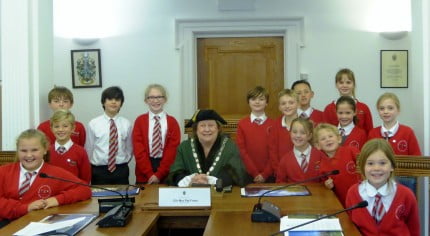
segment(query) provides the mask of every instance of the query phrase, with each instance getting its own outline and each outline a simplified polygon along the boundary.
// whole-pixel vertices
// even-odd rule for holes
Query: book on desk
[[[110,197],[114,196],[123,197],[114,192],[118,192],[124,196],[126,195],[133,196],[138,195],[140,191],[140,188],[134,188],[126,189],[129,187],[125,186],[121,186],[117,187],[105,187],[105,189],[111,190],[113,191],[109,191],[97,188],[92,188],[92,197]]]
[[[31,222],[25,227],[19,231],[13,234],[16,235],[75,235],[79,232],[94,220],[99,215],[95,213],[90,213],[88,214],[56,214],[50,215],[38,222]]]
[[[298,228],[292,229],[291,231],[285,232],[284,236],[305,236],[303,235],[310,236],[342,236],[343,234],[341,226],[338,217],[331,217],[329,218],[320,220]],[[295,226],[321,217],[321,215],[315,215],[297,214],[295,215],[285,216],[281,218],[280,227],[281,231],[285,229],[290,228]]]
[[[268,197],[272,197],[293,196],[308,196],[311,194],[310,193],[306,186],[300,185],[293,185],[295,186],[291,186],[284,188],[286,189],[281,189],[270,192],[266,195],[264,196]],[[262,195],[266,192],[270,191],[275,187],[273,186],[246,186],[248,187],[241,188],[241,196],[244,197],[259,197]]]

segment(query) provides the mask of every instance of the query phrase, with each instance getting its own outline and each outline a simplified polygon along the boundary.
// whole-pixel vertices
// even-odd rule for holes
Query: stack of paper
[[[285,233],[285,236],[308,235],[343,235],[341,226],[338,218],[327,218],[329,219],[324,219],[293,229],[290,231]],[[292,218],[287,216],[281,217],[280,229],[281,231],[313,220],[315,219],[310,218]]]

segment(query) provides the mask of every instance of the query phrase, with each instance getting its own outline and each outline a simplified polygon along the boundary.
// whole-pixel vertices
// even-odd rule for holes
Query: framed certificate
[[[380,88],[408,88],[408,50],[381,50],[380,53]]]

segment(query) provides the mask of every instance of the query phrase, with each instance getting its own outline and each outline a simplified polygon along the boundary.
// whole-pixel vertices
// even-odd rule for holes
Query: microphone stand
[[[295,229],[312,223],[323,219],[331,217],[344,212],[352,210],[358,208],[362,208],[367,206],[368,204],[368,202],[367,201],[363,201],[351,207],[337,211],[337,212],[331,214],[325,215],[321,217],[303,223],[277,232],[271,235],[272,236],[279,235],[277,234],[282,234],[293,229]]]

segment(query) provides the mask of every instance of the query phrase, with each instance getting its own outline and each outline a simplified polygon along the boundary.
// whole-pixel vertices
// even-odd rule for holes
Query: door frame
[[[290,81],[294,81],[300,78],[300,65],[301,58],[300,53],[300,49],[304,47],[304,17],[294,17],[290,18],[273,18],[251,19],[175,19],[175,47],[180,53],[180,58],[181,100],[181,113],[182,118],[190,118],[197,108],[197,38],[234,37],[251,37],[280,36],[284,37],[284,86],[288,88],[287,77]]]

